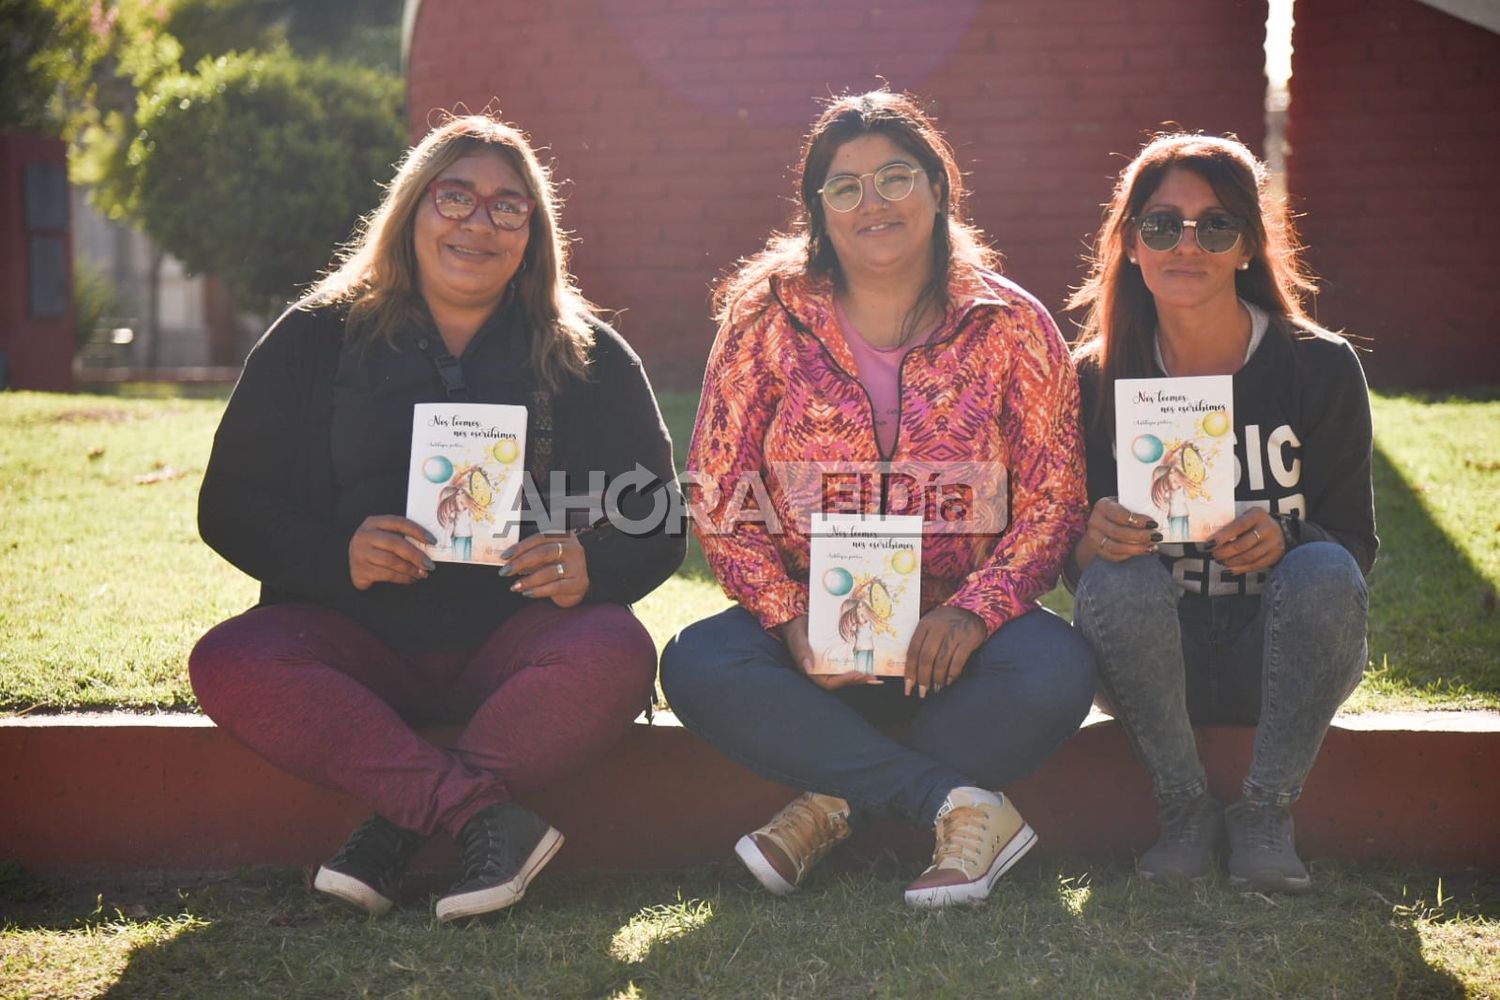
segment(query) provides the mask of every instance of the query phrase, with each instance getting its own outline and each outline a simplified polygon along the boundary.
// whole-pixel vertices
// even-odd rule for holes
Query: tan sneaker
[[[794,891],[808,871],[832,849],[849,836],[849,803],[841,798],[805,792],[789,803],[761,828],[740,838],[735,847],[735,853],[763,886],[775,895],[785,895]]]
[[[1035,845],[1037,837],[1007,798],[973,786],[952,789],[937,816],[935,849],[931,866],[905,889],[905,902],[914,907],[941,907],[956,903],[977,903],[987,898],[997,879]]]

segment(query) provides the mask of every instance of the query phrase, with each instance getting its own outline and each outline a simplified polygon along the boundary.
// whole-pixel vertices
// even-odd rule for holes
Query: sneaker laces
[[[510,874],[503,870],[508,852],[509,842],[508,829],[497,815],[477,816],[465,827],[462,846],[462,853],[466,878],[471,878]]]
[[[797,868],[799,876],[814,865],[835,846],[849,836],[846,810],[825,810],[819,806],[816,799],[809,794],[797,797],[779,812],[764,829],[763,833],[781,849]]]
[[[353,831],[343,848],[330,863],[336,864],[362,855],[368,857],[380,856],[395,864],[405,863],[413,838],[401,828],[377,815],[364,822]]]
[[[1201,796],[1181,801],[1169,803],[1161,809],[1160,823],[1162,830],[1161,840],[1173,845],[1199,843],[1204,835],[1204,828],[1213,815],[1211,800]]]
[[[955,806],[938,817],[936,842],[932,864],[932,868],[951,867],[968,868],[968,861],[976,865],[983,860],[987,843],[991,840],[990,817],[987,811],[977,806]]]
[[[1243,811],[1240,824],[1249,846],[1262,850],[1275,851],[1283,849],[1289,840],[1286,820],[1290,818],[1287,810],[1274,806],[1248,802]]]

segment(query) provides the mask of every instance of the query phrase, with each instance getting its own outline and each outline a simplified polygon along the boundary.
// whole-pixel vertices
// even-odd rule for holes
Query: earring
[[[1130,254],[1127,258],[1130,264],[1134,265],[1137,264],[1137,258]]]
[[[1249,261],[1243,261],[1237,265],[1237,269],[1241,271],[1247,271],[1249,267]]]

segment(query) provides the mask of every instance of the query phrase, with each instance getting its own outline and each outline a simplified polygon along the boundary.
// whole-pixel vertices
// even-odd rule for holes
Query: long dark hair
[[[458,159],[479,152],[498,152],[521,177],[536,205],[529,222],[529,237],[519,272],[510,280],[517,306],[532,332],[531,363],[542,386],[555,392],[564,381],[584,378],[593,341],[593,307],[578,290],[568,270],[568,242],[557,220],[558,198],[550,175],[521,130],[484,114],[452,117],[427,134],[404,158],[381,203],[361,223],[350,243],[343,248],[333,267],[298,304],[305,306],[343,304],[349,309],[348,334],[358,340],[389,339],[400,327],[412,323],[421,305],[413,234],[416,214],[430,183]]]
[[[743,303],[759,301],[768,280],[801,276],[831,277],[836,287],[843,287],[843,274],[827,231],[825,209],[819,192],[833,158],[845,143],[869,133],[884,135],[916,159],[929,181],[938,187],[938,210],[933,235],[933,274],[903,322],[902,341],[916,334],[915,325],[930,306],[940,311],[948,306],[948,278],[953,261],[973,267],[998,267],[999,255],[985,243],[983,233],[966,221],[962,212],[963,182],[951,147],[912,96],[883,89],[857,95],[846,95],[833,99],[818,118],[805,141],[799,175],[799,202],[787,234],[773,234],[763,250],[743,262],[714,289],[715,317],[721,325],[729,322]]]
[[[1154,338],[1157,316],[1154,300],[1137,267],[1127,262],[1127,237],[1138,216],[1172,168],[1188,169],[1208,183],[1225,209],[1249,224],[1241,237],[1250,254],[1247,269],[1235,273],[1237,296],[1268,312],[1277,331],[1299,330],[1316,335],[1333,336],[1316,325],[1304,309],[1304,300],[1317,291],[1310,272],[1305,268],[1292,222],[1282,202],[1268,196],[1266,167],[1236,138],[1172,132],[1155,136],[1121,172],[1094,243],[1088,277],[1069,299],[1066,309],[1086,309],[1074,353],[1076,360],[1097,366],[1101,380],[1100,406],[1094,417],[1113,431],[1114,380],[1154,374]]]

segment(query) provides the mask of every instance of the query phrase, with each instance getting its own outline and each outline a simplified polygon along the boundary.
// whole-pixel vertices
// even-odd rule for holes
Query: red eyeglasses
[[[439,180],[428,186],[438,215],[455,222],[470,218],[481,203],[481,197],[469,187],[455,181]],[[494,225],[503,230],[516,231],[525,227],[536,204],[535,200],[526,196],[510,192],[502,192],[489,197],[486,202],[487,214]]]

